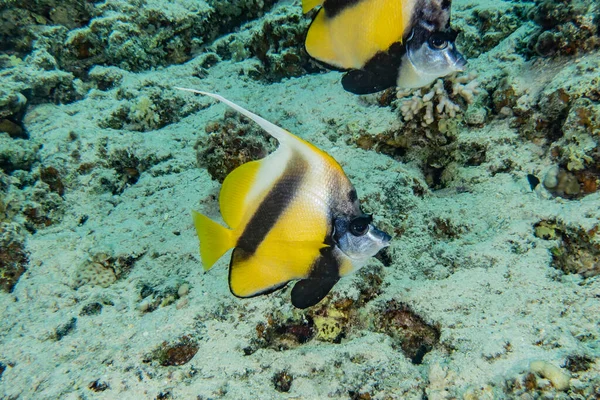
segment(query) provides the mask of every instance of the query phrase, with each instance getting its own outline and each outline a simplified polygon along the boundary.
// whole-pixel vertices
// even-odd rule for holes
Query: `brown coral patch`
[[[315,334],[315,328],[313,320],[306,316],[296,316],[281,322],[282,317],[278,315],[268,315],[266,323],[259,323],[256,327],[256,336],[248,347],[244,348],[244,353],[248,355],[252,354],[260,348],[268,348],[280,351],[286,350],[294,348],[311,340]]]
[[[594,360],[588,356],[582,355],[571,355],[566,358],[565,368],[571,372],[576,373],[586,371],[594,364]]]
[[[552,263],[554,267],[561,270],[567,274],[577,273],[585,277],[592,277],[600,274],[600,245],[596,236],[598,232],[597,227],[587,231],[579,227],[566,226],[560,223],[552,221],[540,221],[535,227],[535,232],[536,236],[548,240],[552,240],[559,239],[560,241],[558,245],[550,250],[552,255]]]
[[[269,140],[269,136],[256,125],[246,118],[228,110],[223,119],[211,122],[205,126],[205,130],[208,135],[199,139],[195,146],[197,153],[198,166],[205,167],[213,179],[222,182],[231,171],[245,163],[265,157],[271,151],[275,149],[274,143]]]
[[[435,345],[439,342],[440,336],[440,327],[427,323],[422,317],[417,314],[406,304],[397,302],[394,300],[386,302],[382,309],[379,310],[375,319],[375,330],[388,334],[394,341],[394,345],[398,347],[413,364],[421,364],[426,353],[432,350]]]
[[[29,261],[27,253],[24,248],[24,243],[20,241],[8,238],[1,241],[0,246],[0,288],[6,292],[11,292],[19,279],[26,270]],[[1,230],[4,231],[6,227],[2,226]]]
[[[197,342],[188,336],[184,335],[174,343],[163,342],[152,354],[148,359],[144,360],[144,362],[156,361],[163,366],[180,366],[186,364],[195,356],[199,349]]]
[[[289,392],[293,381],[293,376],[289,372],[284,370],[276,373],[273,377],[272,380],[275,389],[279,392]]]
[[[61,174],[59,172],[56,168],[51,166],[41,168],[40,173],[40,179],[44,182],[49,185],[50,190],[62,196],[64,195],[64,185],[61,178]]]

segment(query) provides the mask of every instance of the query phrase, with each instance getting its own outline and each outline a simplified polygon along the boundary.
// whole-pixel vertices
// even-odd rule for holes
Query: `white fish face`
[[[419,32],[412,35],[407,42],[407,57],[414,68],[419,74],[430,76],[432,81],[438,78],[443,77],[458,71],[463,71],[467,62],[462,55],[456,48],[455,43],[456,33],[452,31],[446,32],[436,31],[431,33],[423,29],[418,29]]]
[[[391,236],[386,233],[381,231],[371,224],[372,216],[363,214],[349,221],[337,220],[335,226],[336,230],[334,234],[338,247],[346,256],[355,261],[363,261],[375,255],[382,249],[388,246]]]

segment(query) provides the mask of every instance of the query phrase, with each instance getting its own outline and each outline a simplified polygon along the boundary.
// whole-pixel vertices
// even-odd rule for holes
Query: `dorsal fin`
[[[175,87],[175,89],[186,91],[198,94],[206,95],[226,104],[237,111],[254,121],[272,136],[277,139],[281,143],[288,143],[291,138],[297,139],[292,134],[274,124],[255,114],[217,94],[187,88]]]

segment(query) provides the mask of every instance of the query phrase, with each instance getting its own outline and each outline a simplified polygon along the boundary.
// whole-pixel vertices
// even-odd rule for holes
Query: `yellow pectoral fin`
[[[232,231],[215,222],[209,218],[195,211],[192,211],[194,223],[200,243],[200,253],[205,271],[210,269],[216,261],[222,257],[225,252],[234,246],[234,240]]]
[[[244,216],[251,213],[250,206],[247,201],[247,195],[255,182],[256,176],[261,166],[262,161],[252,161],[242,165],[237,168],[228,175],[224,181],[220,192],[219,201],[221,213],[225,222],[234,230],[238,227]]]
[[[233,254],[230,269],[229,281],[231,292],[238,297],[251,297],[275,290],[283,286],[292,280],[305,278],[309,275],[312,265],[319,255],[319,249],[323,247],[323,243],[309,243],[305,242],[295,243],[283,243],[275,241],[268,241],[262,243],[253,254],[249,254],[242,249],[236,248]]]

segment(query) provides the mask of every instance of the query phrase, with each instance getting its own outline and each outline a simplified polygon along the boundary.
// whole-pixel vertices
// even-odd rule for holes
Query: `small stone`
[[[185,283],[181,285],[178,290],[178,296],[181,297],[185,297],[189,292],[189,284]]]
[[[564,391],[568,389],[570,380],[570,375],[562,369],[546,361],[539,360],[531,362],[530,367],[531,371],[540,375],[545,378],[549,380],[556,389],[560,391]]]
[[[560,170],[558,166],[552,166],[547,172],[544,178],[543,183],[544,187],[548,189],[552,189],[557,187],[558,183],[558,175]]]
[[[138,311],[143,312],[147,312],[150,308],[151,303],[148,301],[144,301],[137,305],[137,307]]]

